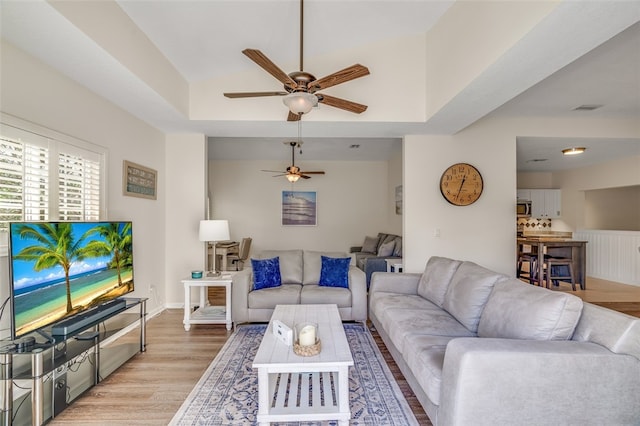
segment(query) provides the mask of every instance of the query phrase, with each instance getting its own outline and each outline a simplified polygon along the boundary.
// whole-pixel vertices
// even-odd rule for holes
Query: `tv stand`
[[[55,417],[76,399],[89,389],[101,381],[136,354],[146,350],[146,298],[122,298],[125,304],[124,309],[113,312],[102,318],[86,324],[69,335],[63,336],[44,333],[46,342],[40,343],[36,340],[28,351],[19,352],[16,347],[0,345],[0,425],[40,425]],[[133,342],[129,339],[118,339],[102,344],[104,342],[139,321],[139,342]],[[30,392],[13,391],[20,388],[29,388]]]

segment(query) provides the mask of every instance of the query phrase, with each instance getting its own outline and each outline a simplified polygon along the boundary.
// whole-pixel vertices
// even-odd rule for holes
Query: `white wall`
[[[598,165],[554,174],[554,185],[562,190],[562,209],[563,213],[562,222],[568,230],[574,231],[587,228],[585,213],[585,191],[590,190],[611,188],[640,185],[640,155]],[[635,136],[640,137],[640,129]]]
[[[206,185],[207,145],[205,136],[201,134],[186,134],[184,135],[168,135],[166,149],[166,172],[167,176],[166,195],[169,201],[166,206],[166,224],[163,244],[165,261],[163,263],[166,274],[166,302],[169,307],[179,307],[184,305],[184,291],[180,280],[189,277],[192,270],[206,270],[205,244],[199,241],[198,231],[199,221],[206,218]],[[162,269],[162,264],[155,263],[157,268]]]
[[[404,145],[404,186],[405,208],[404,227],[405,267],[407,272],[420,272],[430,256],[437,255],[469,260],[503,273],[515,274],[515,244],[516,222],[514,201],[516,197],[516,140],[517,136],[564,137],[605,137],[640,138],[640,126],[636,120],[591,119],[587,118],[566,119],[535,117],[494,117],[488,116],[455,135],[450,136],[406,135]],[[563,218],[579,227],[583,227],[582,211],[585,189],[631,185],[637,185],[640,180],[640,159],[633,157],[611,164],[553,176],[553,187],[563,188],[562,198]],[[439,178],[446,167],[457,162],[468,162],[479,168],[485,183],[485,190],[480,200],[468,207],[450,206],[441,195],[438,188]],[[554,220],[554,224],[565,228],[564,221]],[[433,237],[435,229],[440,229],[440,237]]]
[[[473,261],[488,268],[504,273],[512,274],[515,270],[515,242],[516,234],[514,201],[516,189],[515,148],[515,137],[486,122],[481,122],[453,136],[434,136],[418,135],[406,136],[404,142],[404,188],[405,206],[403,251],[405,272],[422,272],[428,259],[432,256],[441,256]],[[442,174],[451,164],[465,162],[474,165],[483,177],[484,189],[480,199],[470,206],[455,206],[448,203],[440,193],[439,182]],[[436,229],[441,236],[435,236]]]
[[[611,230],[640,231],[640,185],[615,188],[585,191],[585,227],[588,229]]]
[[[292,185],[283,177],[272,177],[273,173],[260,172],[264,170],[283,170],[283,163],[271,161],[209,161],[209,179],[212,196],[212,217],[216,219],[229,219],[231,238],[237,241],[244,237],[253,237],[251,253],[267,249],[284,249],[297,248],[315,250],[348,251],[349,247],[361,245],[366,235],[375,235],[379,232],[398,232],[397,227],[389,225],[392,200],[389,195],[388,162],[345,161],[325,162],[305,162],[305,169],[326,171],[326,175],[315,175],[309,180],[300,180]],[[317,191],[318,225],[311,227],[281,225],[281,194],[283,190],[308,191]]]
[[[65,134],[108,148],[107,171],[107,220],[133,220],[134,244],[135,290],[133,297],[151,297],[148,303],[148,311],[155,310],[164,299],[165,271],[156,266],[165,262],[164,246],[166,197],[164,188],[166,184],[165,155],[165,138],[162,133],[101,98],[3,41],[2,46],[2,70],[0,83],[1,101],[0,108],[3,112]],[[122,163],[125,159],[158,170],[158,200],[152,200],[122,196]],[[4,300],[8,293],[8,272],[6,266],[6,256],[0,260],[0,284],[0,299]],[[153,286],[157,287],[157,294],[152,295],[149,289]],[[4,319],[9,317],[6,309]]]

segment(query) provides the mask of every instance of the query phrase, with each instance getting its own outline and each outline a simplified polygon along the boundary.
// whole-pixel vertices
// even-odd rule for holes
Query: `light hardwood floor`
[[[182,326],[183,310],[170,309],[147,321],[147,351],[137,355],[96,386],[89,390],[48,424],[55,425],[167,425],[232,332],[227,332],[224,325],[193,325],[188,333]],[[377,333],[373,332],[374,337],[400,388],[421,425],[432,425]],[[122,338],[138,341],[137,329]]]
[[[633,286],[591,277],[587,277],[585,290],[578,289],[573,291],[570,284],[566,283],[562,283],[557,287],[551,289],[555,291],[561,291],[576,295],[585,301],[635,316],[640,317],[640,286]]]
[[[147,351],[136,356],[95,387],[91,389],[52,421],[51,425],[112,425],[116,424],[139,425],[166,425],[171,419],[227,339],[230,334],[223,325],[194,325],[189,332],[185,332],[182,324],[183,310],[164,310],[149,321],[147,327]],[[570,285],[562,285],[555,291],[568,291],[588,301],[640,317],[640,288],[607,281],[588,278],[586,290],[572,291]],[[373,335],[394,376],[421,425],[432,425],[380,338],[374,330]],[[137,330],[122,338],[137,340]]]

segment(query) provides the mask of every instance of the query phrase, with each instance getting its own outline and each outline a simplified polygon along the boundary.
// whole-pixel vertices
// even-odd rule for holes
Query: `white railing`
[[[587,257],[587,276],[611,281],[640,286],[640,231],[583,230],[574,232],[573,239],[588,241],[586,249]]]

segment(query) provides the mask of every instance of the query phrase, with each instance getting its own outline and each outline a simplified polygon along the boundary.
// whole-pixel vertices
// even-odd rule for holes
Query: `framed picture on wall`
[[[282,225],[291,226],[317,226],[317,196],[316,191],[282,191],[282,198],[281,202],[282,208]]]
[[[396,215],[402,215],[403,209],[403,189],[402,185],[400,185],[395,187],[395,211]]]
[[[157,171],[125,160],[123,162],[123,195],[157,200]]]

